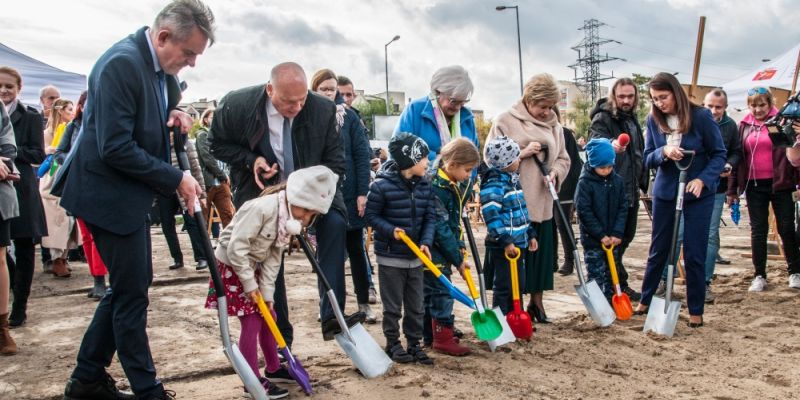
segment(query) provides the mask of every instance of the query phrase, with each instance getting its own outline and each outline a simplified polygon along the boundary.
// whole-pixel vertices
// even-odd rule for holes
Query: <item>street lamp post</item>
[[[518,50],[519,70],[520,78],[520,89],[521,95],[523,92],[523,77],[522,62],[521,51],[520,28],[519,19],[518,6],[497,6],[496,9],[498,11],[502,11],[508,9],[515,9],[516,19],[517,34]]]
[[[400,39],[400,35],[395,35],[389,42],[385,44],[385,69],[386,91],[386,111],[387,115],[391,115],[390,112],[390,100],[388,78],[388,45]]]

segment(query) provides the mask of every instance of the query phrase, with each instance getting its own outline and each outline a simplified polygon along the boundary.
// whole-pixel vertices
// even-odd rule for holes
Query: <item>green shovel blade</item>
[[[475,311],[471,314],[471,321],[475,331],[476,335],[480,340],[485,341],[495,340],[502,334],[503,330],[502,326],[497,316],[493,310],[487,310],[482,313]]]

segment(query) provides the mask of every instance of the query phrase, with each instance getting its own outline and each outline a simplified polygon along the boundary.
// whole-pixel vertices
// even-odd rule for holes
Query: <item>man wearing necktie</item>
[[[230,165],[234,204],[238,210],[246,201],[256,198],[265,187],[280,184],[295,170],[317,165],[324,165],[340,176],[339,183],[344,180],[345,163],[342,139],[336,128],[336,108],[332,101],[308,90],[307,78],[301,66],[291,62],[277,64],[271,71],[270,80],[267,84],[248,87],[232,91],[222,98],[214,116],[209,134],[213,157]],[[314,225],[318,241],[317,253],[322,271],[331,283],[341,308],[345,307],[345,284],[344,277],[346,214],[340,183],[330,211]],[[279,327],[288,344],[292,344],[293,330],[288,321],[288,311],[282,268],[276,281],[275,304]],[[320,314],[323,336],[327,341],[340,331],[329,302],[320,287]],[[363,321],[364,313],[355,313],[347,318],[350,325]]]
[[[166,390],[157,378],[146,331],[149,288],[153,273],[148,214],[156,194],[173,195],[176,191],[191,205],[202,190],[195,179],[173,167],[170,162],[169,130],[177,125],[186,133],[192,124],[192,118],[176,108],[181,94],[176,74],[186,66],[194,66],[197,58],[213,40],[214,15],[200,0],[173,0],[157,16],[151,28],[145,27],[115,44],[98,59],[88,78],[88,97],[85,106],[82,131],[72,151],[59,171],[53,190],[61,189],[61,205],[73,215],[83,219],[92,234],[101,257],[108,268],[111,287],[101,300],[83,338],[77,358],[77,364],[66,386],[63,399],[174,399],[174,392]],[[116,353],[135,395],[120,392],[106,370]]]

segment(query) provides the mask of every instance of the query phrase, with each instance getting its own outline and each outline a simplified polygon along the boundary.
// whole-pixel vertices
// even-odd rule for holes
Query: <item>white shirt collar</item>
[[[150,52],[153,60],[154,67],[154,71],[157,73],[162,70],[162,68],[156,54],[152,41],[150,34],[150,29],[148,28],[145,32],[145,34]]]

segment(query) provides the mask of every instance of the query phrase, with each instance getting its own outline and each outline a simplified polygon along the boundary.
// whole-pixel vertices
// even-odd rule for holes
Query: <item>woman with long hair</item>
[[[686,191],[683,202],[684,239],[683,246],[687,285],[687,299],[690,316],[688,326],[695,328],[703,325],[705,286],[705,262],[710,224],[710,216],[713,208],[715,191],[726,160],[726,153],[719,128],[708,109],[691,102],[676,78],[670,73],[658,73],[648,84],[652,105],[647,121],[644,158],[646,168],[657,169],[653,188],[652,223],[651,245],[642,287],[642,298],[636,310],[637,315],[646,313],[666,265],[676,260],[668,260],[671,245],[676,206],[679,171],[678,162],[683,168],[688,165]],[[696,152],[693,156],[684,155],[685,149]]]

